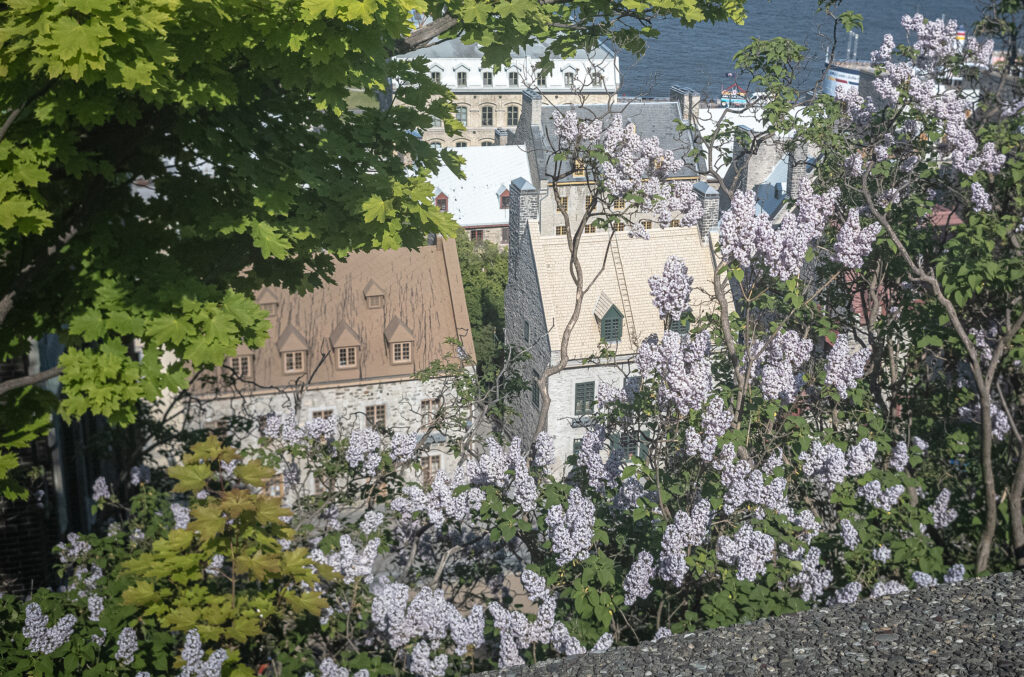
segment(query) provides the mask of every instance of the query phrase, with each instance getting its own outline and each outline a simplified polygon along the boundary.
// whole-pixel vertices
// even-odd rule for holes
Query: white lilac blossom
[[[399,513],[403,522],[414,521],[419,513],[425,513],[432,526],[441,526],[448,520],[459,522],[465,520],[471,512],[479,509],[485,497],[484,493],[475,486],[456,495],[454,491],[460,486],[446,471],[438,471],[431,483],[429,492],[424,492],[422,488],[414,485],[405,485],[402,489],[402,493],[392,501],[391,508]]]
[[[717,446],[719,440],[732,423],[733,417],[731,412],[725,408],[723,400],[716,395],[707,404],[702,414],[702,423],[700,433],[692,428],[687,429],[685,436],[685,451],[688,456],[699,456],[704,462],[711,462],[714,457]]]
[[[298,424],[293,414],[289,414],[284,416],[273,414],[264,419],[262,428],[265,435],[286,445],[292,445],[300,443],[305,436],[301,428]]]
[[[92,501],[98,504],[111,498],[111,492],[108,484],[104,476],[99,476],[96,479],[92,487]]]
[[[632,606],[636,601],[644,599],[653,591],[650,580],[654,573],[653,557],[648,551],[641,551],[627,574],[623,584],[625,606]]]
[[[28,651],[35,653],[51,654],[65,644],[72,635],[77,618],[71,614],[64,615],[53,627],[49,626],[49,615],[43,614],[39,603],[31,602],[25,607],[26,615],[25,621],[22,631],[23,636],[29,640]]]
[[[733,196],[730,209],[720,216],[720,239],[722,254],[725,259],[733,261],[745,268],[751,266],[763,252],[774,247],[774,233],[771,222],[766,213],[757,204],[756,194],[752,191],[738,191]]]
[[[185,505],[178,503],[172,503],[170,507],[173,515],[174,523],[174,529],[187,529],[190,521],[191,520],[189,508]]]
[[[870,348],[864,348],[855,351],[851,342],[847,335],[839,334],[826,359],[826,375],[825,382],[838,390],[842,399],[847,399],[848,391],[856,388],[858,381],[863,377],[866,365],[871,353]]]
[[[578,113],[585,112],[570,109],[564,112],[556,110],[552,116],[560,150],[569,152],[586,164],[588,158],[595,158],[588,169],[605,193],[612,199],[630,199],[642,212],[653,212],[653,219],[663,228],[676,219],[684,226],[696,226],[703,212],[701,203],[695,192],[685,182],[665,181],[663,177],[682,168],[685,164],[669,151],[662,149],[658,137],[640,138],[633,127],[623,123],[622,115],[613,115],[608,123],[598,119],[581,120]],[[633,221],[630,236],[648,238],[646,228]],[[605,159],[598,161],[596,154]]]
[[[898,484],[883,490],[880,481],[876,479],[858,488],[857,495],[864,499],[873,506],[880,509],[888,511],[892,510],[905,490],[904,485]]]
[[[886,545],[878,545],[872,552],[872,558],[881,563],[887,562],[891,557],[891,551]]]
[[[857,601],[864,586],[859,581],[853,581],[838,589],[834,593],[828,601],[829,606],[836,604],[849,604]]]
[[[833,259],[839,263],[851,269],[860,269],[864,263],[864,257],[869,254],[881,229],[881,225],[877,221],[862,227],[858,208],[851,208],[848,213],[847,219],[842,223],[837,231],[833,254]]]
[[[943,578],[945,584],[958,583],[964,581],[965,569],[963,564],[958,563],[950,566]]]
[[[105,606],[103,597],[99,595],[90,595],[87,599],[88,619],[92,622],[98,622]]]
[[[643,341],[638,351],[637,360],[642,378],[658,378],[658,398],[662,404],[672,404],[683,416],[693,409],[698,409],[707,401],[712,389],[711,362],[708,358],[711,342],[710,333],[706,330],[687,339],[672,331],[665,332],[659,344],[656,339]]]
[[[821,527],[818,521],[809,509],[805,509],[789,518],[790,523],[804,531],[803,538],[808,543],[820,533]]]
[[[575,559],[585,559],[589,550],[593,534],[595,511],[593,503],[582,494],[578,488],[573,487],[570,492],[566,506],[558,505],[551,506],[546,518],[547,530],[547,537],[552,543],[552,549],[556,556],[557,566],[563,566]]]
[[[980,360],[984,365],[990,363],[993,357],[993,352],[988,340],[990,334],[993,339],[998,337],[998,332],[994,326],[990,332],[986,332],[982,330],[971,328],[968,333],[976,348]]]
[[[825,485],[830,492],[849,477],[853,475],[846,455],[839,448],[832,444],[823,444],[815,439],[809,449],[801,453],[798,457],[802,464],[802,472],[813,480]]]
[[[814,343],[809,339],[802,339],[797,332],[790,330],[772,337],[767,341],[755,341],[746,356],[750,362],[752,371],[759,382],[764,397],[771,400],[780,399],[787,402],[793,400],[799,387],[799,378],[797,371],[809,359]]]
[[[87,554],[93,547],[81,538],[80,534],[71,531],[67,536],[67,542],[58,544],[56,547],[58,551],[58,557],[61,563],[66,566],[76,562]]]
[[[662,537],[661,550],[659,558],[658,577],[678,587],[683,585],[688,568],[685,557],[689,548],[702,545],[707,540],[712,512],[710,501],[703,497],[689,513],[681,510],[676,513],[674,522],[667,526]]]
[[[860,476],[866,474],[872,468],[877,452],[877,444],[873,441],[863,437],[859,442],[849,448],[846,453],[847,469],[850,475],[855,476]]]
[[[614,639],[613,633],[607,632],[601,636],[590,650],[589,653],[598,654],[604,653],[612,646]]]
[[[718,539],[717,550],[719,559],[737,567],[736,578],[739,580],[752,581],[766,572],[766,565],[775,555],[775,541],[770,535],[754,530],[750,524],[743,524],[733,537],[723,536]]]
[[[949,501],[951,497],[951,491],[947,488],[943,488],[933,503],[928,509],[932,515],[935,526],[939,528],[945,528],[957,519],[958,513],[956,509],[949,507]]]
[[[377,530],[383,522],[385,516],[381,512],[370,510],[363,515],[359,523],[359,529],[365,534],[370,534]]]
[[[448,656],[443,653],[431,659],[430,654],[430,645],[426,642],[420,640],[413,649],[410,655],[408,668],[411,673],[420,677],[443,677],[447,669],[448,661]]]
[[[801,599],[806,602],[818,599],[831,583],[833,576],[830,570],[820,567],[820,550],[816,547],[810,546],[801,562],[801,570],[789,579],[790,584],[801,585]]]
[[[358,578],[362,578],[371,575],[373,564],[377,556],[377,552],[381,542],[379,538],[371,538],[361,550],[353,542],[349,535],[343,533],[340,537],[337,549],[328,555],[321,549],[314,547],[309,551],[309,559],[313,562],[327,566],[337,573],[341,575],[347,584],[353,583]]]
[[[1009,432],[1010,428],[1009,420],[1005,412],[997,405],[993,402],[990,406],[992,434],[996,440],[1002,441]],[[980,423],[980,413],[981,409],[980,402],[975,402],[973,406],[964,406],[959,408],[958,413],[962,418]]]
[[[417,441],[415,435],[406,433],[396,433],[391,437],[390,453],[392,460],[396,463],[405,463],[414,460],[417,455]]]
[[[654,305],[658,308],[661,317],[678,320],[682,313],[688,311],[693,278],[687,274],[687,267],[681,259],[672,255],[665,263],[662,276],[651,276],[648,281]]]
[[[130,536],[130,540],[134,543],[140,543],[145,540],[145,533],[139,528],[135,528]]]
[[[137,635],[135,629],[128,627],[124,627],[120,632],[117,641],[117,650],[115,654],[115,659],[123,665],[127,666],[133,661],[135,653],[138,651],[138,646]]]
[[[898,581],[878,581],[869,597],[873,599],[883,596],[901,594],[909,591],[908,587]]]
[[[325,627],[329,623],[331,618],[336,612],[335,608],[331,606],[328,606],[322,610],[321,615],[319,621],[321,627]]]
[[[927,451],[929,447],[928,443],[919,437],[913,436],[911,439],[911,444],[915,446],[923,452]]]
[[[455,650],[458,655],[465,655],[470,646],[480,646],[485,643],[484,630],[485,626],[484,607],[476,604],[467,616],[462,617],[454,607],[450,605],[449,612],[449,629],[450,637],[455,646]]]
[[[918,587],[932,587],[938,584],[937,580],[931,575],[925,572],[919,571],[914,571],[911,576],[912,579]]]
[[[583,467],[587,474],[589,487],[597,491],[602,491],[606,489],[613,489],[617,486],[625,456],[621,448],[615,448],[610,451],[607,459],[602,459],[605,437],[603,428],[596,428],[585,433],[576,455],[578,465]]]
[[[652,638],[650,642],[655,643],[673,635],[672,631],[667,627],[659,627]]]
[[[859,535],[856,528],[854,526],[848,519],[842,519],[839,523],[841,534],[845,547],[849,550],[855,549],[859,543]]]
[[[909,462],[909,451],[907,443],[899,440],[895,446],[889,461],[890,467],[897,472],[902,472],[906,467]]]
[[[216,576],[221,574],[223,566],[225,560],[225,556],[221,554],[216,554],[212,556],[210,563],[204,568],[204,573],[212,576]]]
[[[381,462],[381,454],[380,449],[382,437],[376,430],[368,429],[353,430],[349,437],[348,446],[345,452],[345,457],[351,468],[360,467],[365,474],[372,474]]]
[[[534,442],[533,449],[534,454],[533,457],[534,462],[537,466],[542,468],[552,465],[555,461],[555,452],[554,437],[547,432],[541,432],[537,436]]]
[[[518,666],[526,664],[519,652],[520,648],[524,648],[529,645],[530,621],[520,612],[515,610],[509,611],[496,602],[491,602],[487,608],[494,620],[494,627],[500,632],[498,665],[500,669]]]
[[[373,598],[371,605],[371,618],[377,628],[386,635],[390,648],[397,649],[417,639],[425,639],[433,643],[441,641],[450,635],[458,654],[464,654],[470,645],[481,645],[484,641],[483,631],[484,623],[483,607],[475,606],[466,617],[461,616],[456,608],[444,599],[443,591],[439,589],[423,588],[409,601],[409,587],[400,583],[393,583],[383,579],[373,583],[370,588]]]
[[[983,187],[979,183],[975,182],[971,184],[971,199],[974,204],[975,211],[992,211],[992,206],[990,197]]]
[[[319,665],[320,677],[350,677],[350,671],[346,668],[338,665],[332,658],[328,656],[323,659]],[[370,677],[369,671],[364,668],[351,675],[354,677]],[[313,672],[306,672],[304,677],[314,677]]]
[[[303,430],[307,438],[323,441],[332,441],[337,437],[338,425],[338,419],[330,415],[330,417],[317,417],[310,420],[306,425]]]
[[[89,592],[95,590],[103,573],[101,568],[96,565],[89,565],[76,567],[68,586],[68,592],[77,592],[79,598],[85,598]]]
[[[151,476],[151,472],[149,468],[145,466],[137,466],[132,467],[129,472],[129,484],[132,486],[137,486],[141,484],[150,482]]]
[[[185,664],[178,677],[216,677],[220,675],[222,666],[228,657],[227,651],[223,648],[215,650],[207,659],[203,660],[203,650],[200,635],[197,629],[193,628],[187,632],[184,645],[181,654],[181,659]]]

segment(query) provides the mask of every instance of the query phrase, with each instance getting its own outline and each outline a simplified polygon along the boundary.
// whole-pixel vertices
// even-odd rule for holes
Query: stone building
[[[472,241],[489,241],[507,248],[511,178],[529,174],[528,159],[523,146],[507,145],[511,135],[498,133],[499,145],[492,147],[474,147],[460,148],[456,151],[464,160],[462,168],[465,178],[459,178],[445,166],[430,180],[435,187],[435,204],[443,211],[450,213],[458,224],[465,229]]]
[[[661,334],[667,327],[650,299],[648,277],[661,274],[667,257],[674,255],[684,260],[695,283],[691,304],[698,315],[714,308],[711,278],[713,273],[708,243],[717,241],[718,192],[703,179],[703,166],[688,166],[666,180],[689,182],[701,198],[705,214],[698,227],[650,227],[650,240],[629,237],[628,232],[585,228],[577,253],[585,282],[594,281],[583,297],[581,313],[568,341],[568,367],[548,380],[548,391],[551,403],[543,429],[555,436],[558,462],[563,463],[583,434],[582,424],[592,409],[598,383],[605,381],[619,387],[632,369],[632,360],[641,342],[650,334]],[[551,145],[554,107],[544,106],[537,92],[523,93],[523,113],[514,141],[527,147],[531,174],[512,181],[510,195],[509,278],[506,290],[506,335],[509,342],[527,348],[530,358],[525,367],[527,378],[538,379],[547,367],[559,362],[562,336],[574,308],[576,288],[570,274],[570,252],[563,218],[555,199],[551,178],[565,173],[555,169]],[[592,110],[576,109],[581,117],[609,112],[622,114],[642,137],[657,136],[662,146],[683,158],[695,141],[690,132],[678,132],[674,121],[682,117],[678,101],[624,103]],[[558,182],[558,192],[571,224],[578,224],[592,189],[585,176],[569,176]],[[519,434],[531,439],[540,417],[540,392],[536,387],[522,396]],[[593,359],[604,349],[610,349],[615,355]]]
[[[414,375],[435,360],[446,360],[456,349],[447,340],[455,337],[469,356],[475,356],[455,241],[441,238],[417,250],[403,249],[354,253],[335,265],[334,283],[301,296],[266,287],[256,294],[256,301],[269,313],[270,335],[262,347],[253,350],[243,346],[206,380],[198,379],[192,389],[202,408],[195,424],[210,427],[229,416],[243,416],[253,421],[272,413],[294,414],[300,426],[315,418],[337,417],[343,434],[357,428],[384,427],[401,432],[419,433],[425,418],[435,411],[443,384],[437,380],[420,381]],[[434,451],[427,466],[433,470],[445,467],[449,459]]]
[[[478,45],[466,45],[456,40],[449,40],[397,57],[404,59],[426,57],[433,80],[448,87],[455,94],[456,118],[466,127],[457,138],[446,134],[439,120],[422,135],[426,141],[439,147],[487,146],[495,144],[495,129],[515,130],[521,113],[521,94],[523,89],[530,88],[539,91],[546,102],[553,104],[596,102],[614,102],[620,84],[619,59],[605,44],[590,52],[580,50],[570,57],[552,56],[554,67],[550,75],[542,76],[536,70],[549,45],[545,43],[525,48],[512,56],[508,67],[495,70],[482,67],[482,53]]]

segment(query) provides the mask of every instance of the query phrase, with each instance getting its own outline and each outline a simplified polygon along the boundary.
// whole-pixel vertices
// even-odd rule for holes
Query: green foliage
[[[478,372],[483,376],[494,375],[505,361],[504,331],[505,327],[504,295],[505,285],[508,278],[508,251],[488,241],[473,243],[461,228],[457,236],[457,249],[476,355]]]

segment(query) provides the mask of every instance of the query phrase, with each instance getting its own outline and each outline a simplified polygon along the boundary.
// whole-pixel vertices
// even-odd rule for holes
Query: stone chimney
[[[527,227],[529,220],[539,218],[539,192],[526,178],[520,177],[512,181],[509,188],[510,199],[509,220],[509,227],[510,245],[520,237]]]
[[[532,128],[538,128],[542,125],[541,116],[541,110],[543,103],[542,96],[538,90],[527,89],[522,91],[522,103],[519,124],[516,131],[516,135],[512,142],[519,144],[525,143],[526,136],[532,134]]]
[[[506,129],[495,129],[495,146],[505,146],[512,145],[514,134],[514,130]]]
[[[719,192],[705,181],[700,181],[695,184],[693,189],[699,196],[703,210],[703,214],[698,225],[700,237],[703,241],[713,230],[717,232],[717,228],[720,214]]]
[[[809,168],[807,148],[803,145],[798,145],[790,152],[787,174],[787,191],[790,198],[795,199],[800,193],[801,188],[808,177]]]

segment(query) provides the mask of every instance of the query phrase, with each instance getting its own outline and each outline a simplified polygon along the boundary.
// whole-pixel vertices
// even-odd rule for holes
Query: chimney
[[[693,89],[676,86],[671,86],[669,94],[669,100],[678,103],[681,111],[681,120],[688,124],[695,124],[701,99],[700,93]]]
[[[505,146],[512,145],[513,134],[514,134],[513,130],[507,129],[495,129],[495,146]]]
[[[808,164],[808,155],[806,146],[801,144],[796,146],[790,153],[789,162],[787,170],[787,188],[788,196],[792,199],[797,198],[803,185],[806,180],[809,169]]]
[[[522,108],[520,118],[520,123],[517,129],[517,138],[519,131],[526,125],[525,133],[530,133],[531,128],[538,128],[542,126],[541,110],[543,103],[542,96],[538,90],[527,89],[522,91]],[[516,138],[516,143],[523,143],[520,139]]]
[[[527,227],[529,220],[539,218],[539,195],[537,189],[525,178],[519,177],[512,181],[509,188],[510,196],[509,225],[510,247],[517,241]]]
[[[717,228],[720,214],[719,194],[716,189],[712,187],[706,182],[700,181],[694,185],[693,190],[698,194],[703,208],[703,213],[700,221],[698,225],[700,237],[702,241],[713,231],[717,232]]]

